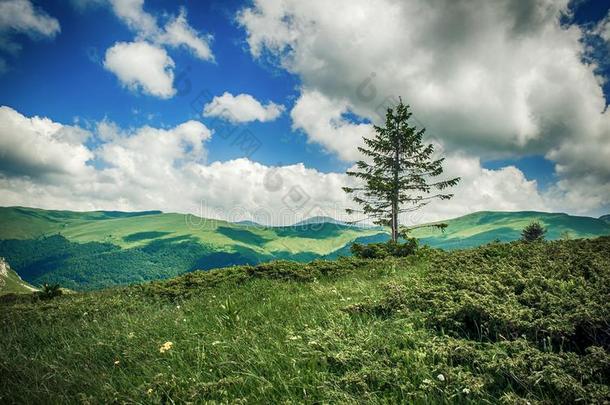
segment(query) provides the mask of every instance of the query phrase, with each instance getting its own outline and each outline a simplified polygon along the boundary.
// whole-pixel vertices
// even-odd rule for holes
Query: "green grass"
[[[609,338],[610,238],[532,244],[495,244],[471,250],[450,252],[423,250],[415,256],[403,259],[318,261],[307,264],[280,262],[191,273],[169,280],[118,289],[64,296],[48,301],[30,302],[22,297],[1,305],[0,403],[120,402],[125,403],[243,402],[438,403],[601,403],[608,398],[610,369]],[[168,351],[159,351],[166,342],[173,343]]]

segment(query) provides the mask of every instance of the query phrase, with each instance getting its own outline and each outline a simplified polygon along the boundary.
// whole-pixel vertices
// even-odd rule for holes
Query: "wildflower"
[[[120,364],[120,360],[115,360],[114,363],[114,365],[119,365]]]
[[[171,341],[167,341],[159,348],[160,353],[164,353],[168,351],[172,348],[173,344]]]
[[[154,389],[150,388],[145,392],[149,395],[152,394],[153,390]]]
[[[180,305],[176,305],[176,308],[179,309],[180,309]]]
[[[442,374],[438,374],[437,379],[442,382],[446,381],[445,380],[445,376]]]
[[[129,340],[130,339],[134,338],[135,335],[134,332],[130,332],[128,335]]]
[[[462,391],[462,393],[468,395],[470,393],[470,389],[468,388],[464,388]]]
[[[215,346],[219,344],[223,344],[222,343],[221,341],[216,341],[212,342],[212,345]]]

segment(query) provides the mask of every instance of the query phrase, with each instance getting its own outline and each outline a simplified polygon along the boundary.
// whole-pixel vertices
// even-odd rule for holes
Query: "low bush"
[[[603,403],[610,393],[610,254],[610,236],[593,240],[558,241],[541,244],[491,244],[477,249],[449,252],[436,251],[428,257],[429,263],[427,270],[407,283],[394,282],[387,285],[384,296],[377,300],[370,300],[346,307],[344,311],[354,314],[369,314],[382,319],[405,319],[435,331],[438,337],[432,346],[440,368],[449,382],[472,375],[488,393],[511,386],[516,391],[502,400],[510,403],[524,399],[535,400],[541,392],[554,394],[557,402]]]
[[[418,241],[414,238],[409,238],[403,243],[391,241],[383,243],[360,244],[354,243],[351,247],[351,252],[355,257],[367,259],[376,259],[390,257],[407,257],[416,253],[418,246]]]

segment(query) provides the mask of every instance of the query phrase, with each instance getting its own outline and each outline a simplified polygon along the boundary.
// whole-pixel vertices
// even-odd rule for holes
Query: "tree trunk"
[[[399,177],[400,165],[399,158],[400,158],[399,151],[400,153],[399,135],[400,125],[398,125],[395,146],[393,175],[394,175],[393,183],[392,208],[391,216],[392,236],[392,241],[397,243],[398,239],[398,215],[399,181]]]
[[[392,224],[391,222],[392,230],[392,241],[397,242],[398,240],[398,214],[397,201],[392,202]]]

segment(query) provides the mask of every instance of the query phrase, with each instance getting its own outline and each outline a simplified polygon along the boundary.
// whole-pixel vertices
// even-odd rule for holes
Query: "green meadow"
[[[610,238],[533,243],[493,243],[472,249],[448,251],[424,248],[408,258],[318,260],[307,264],[284,261],[207,271],[197,271],[167,280],[45,299],[30,295],[5,295],[2,300],[0,314],[2,353],[0,360],[0,402],[7,403],[411,403],[516,403],[522,404],[605,403],[610,396],[610,300]]]

